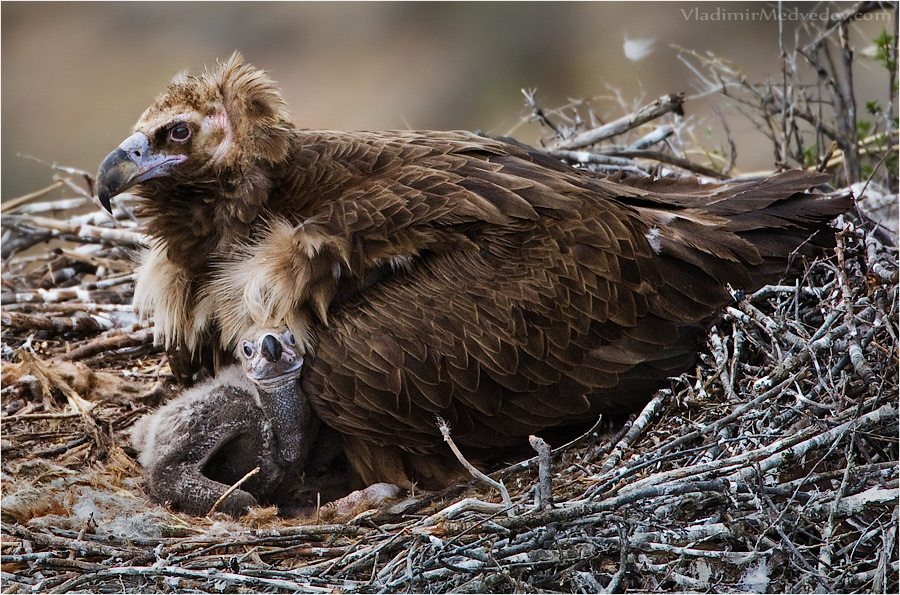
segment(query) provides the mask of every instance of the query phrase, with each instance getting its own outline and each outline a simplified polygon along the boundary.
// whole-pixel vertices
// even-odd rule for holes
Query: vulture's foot
[[[328,504],[337,514],[357,514],[369,508],[379,507],[390,499],[397,498],[402,492],[401,488],[393,484],[385,483],[377,483],[360,490],[356,490],[340,499]]]
[[[391,500],[399,497],[404,490],[393,484],[387,483],[377,483],[360,490],[356,490],[347,495],[324,506],[321,512],[321,519],[332,522],[342,520],[348,520],[367,510],[380,508]]]
[[[368,510],[381,508],[390,501],[400,496],[404,490],[396,485],[387,483],[377,483],[362,489],[356,490],[319,508],[307,505],[299,506],[282,506],[278,513],[284,517],[298,517],[310,519],[317,519],[321,522],[328,523],[345,522]]]

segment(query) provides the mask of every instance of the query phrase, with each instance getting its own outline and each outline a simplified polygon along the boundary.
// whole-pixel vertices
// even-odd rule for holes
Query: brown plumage
[[[465,132],[339,132],[294,129],[277,89],[264,73],[234,58],[199,77],[178,77],[140,118],[133,134],[100,166],[99,197],[107,208],[110,197],[134,185],[156,246],[146,254],[139,273],[135,301],[139,311],[155,319],[158,337],[174,355],[191,355],[195,361],[235,349],[238,337],[254,325],[288,324],[306,353],[302,387],[320,418],[343,435],[350,459],[365,480],[405,484],[408,478],[443,481],[449,468],[435,415],[450,421],[454,439],[473,456],[496,456],[502,448],[523,444],[531,432],[593,419],[599,411],[625,411],[639,407],[666,378],[689,368],[717,311],[731,299],[724,284],[751,290],[784,274],[791,254],[814,251],[807,239],[850,205],[848,200],[809,191],[828,176],[791,171],[760,181],[721,185],[682,180],[612,180],[581,171],[508,139],[492,139]]]

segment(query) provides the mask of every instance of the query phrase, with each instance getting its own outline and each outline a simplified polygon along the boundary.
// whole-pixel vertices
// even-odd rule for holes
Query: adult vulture
[[[498,457],[506,448],[525,444],[529,434],[640,407],[667,378],[690,367],[712,321],[731,299],[725,284],[751,291],[784,275],[791,257],[834,240],[826,222],[850,207],[850,200],[812,191],[829,176],[795,171],[752,182],[710,185],[688,180],[614,180],[576,169],[513,140],[457,131],[338,132],[295,128],[273,80],[235,55],[215,69],[196,76],[179,75],[140,117],[131,135],[102,162],[98,177],[98,198],[108,210],[111,197],[129,189],[141,198],[139,211],[154,242],[140,265],[135,293],[136,309],[154,319],[158,339],[168,348],[176,372],[242,348],[237,339],[254,326],[288,325],[305,355],[301,385],[317,415],[340,433],[352,465],[367,482],[439,484],[458,471],[434,422],[437,415],[450,422],[454,439],[472,458]]]

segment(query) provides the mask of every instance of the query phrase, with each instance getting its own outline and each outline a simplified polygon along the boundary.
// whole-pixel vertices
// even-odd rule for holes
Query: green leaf
[[[897,62],[893,54],[893,49],[895,42],[895,36],[890,34],[885,29],[874,41],[876,46],[875,59],[883,64],[883,66],[890,71],[896,71],[897,67]]]
[[[871,121],[867,120],[857,120],[857,134],[860,138],[868,135],[872,127]]]

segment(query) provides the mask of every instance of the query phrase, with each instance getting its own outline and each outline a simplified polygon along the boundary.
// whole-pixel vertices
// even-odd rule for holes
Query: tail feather
[[[659,179],[630,177],[617,178],[618,182],[646,192],[645,200],[667,207],[696,208],[715,215],[726,217],[753,212],[757,212],[797,194],[803,194],[813,188],[829,181],[831,176],[827,174],[795,170],[791,170],[767,178],[749,181],[726,183],[705,183],[693,178],[663,178]]]
[[[738,288],[753,290],[775,281],[787,272],[787,264],[793,255],[812,255],[834,245],[834,234],[828,230],[828,222],[851,207],[853,199],[846,193],[827,195],[813,189],[829,177],[824,174],[796,171],[789,171],[764,180],[734,184],[702,184],[696,181],[669,180],[624,180],[627,184],[649,191],[640,201],[655,203],[653,207],[640,210],[648,224],[652,226],[662,260],[674,264],[672,274],[686,263],[693,266],[695,275],[677,274],[675,280],[667,275],[667,282],[706,304],[710,299],[701,299],[700,292],[710,290],[720,295],[711,285],[729,283]]]
[[[817,229],[852,206],[852,201],[848,194],[829,195],[817,193],[794,193],[759,210],[739,212],[729,217],[728,230],[736,232],[748,231],[756,229],[790,228],[794,227],[809,230]]]
[[[616,348],[629,347],[644,360],[621,375],[612,389],[597,389],[591,396],[591,405],[604,411],[627,411],[635,405],[635,395],[646,394],[665,383],[665,378],[677,374],[691,364],[706,335],[706,330],[732,298],[725,285],[752,292],[766,284],[776,282],[788,272],[793,255],[813,255],[834,244],[834,234],[827,223],[853,205],[847,194],[828,195],[811,190],[828,176],[803,172],[787,172],[766,180],[737,184],[701,184],[690,181],[620,181],[648,192],[635,200],[622,198],[649,227],[648,237],[659,258],[654,260],[663,284],[657,288],[649,308],[652,315],[638,323],[656,328],[659,317],[678,325],[678,337],[663,347],[639,343],[645,329],[625,329],[624,333],[636,340],[631,343],[618,342]]]

